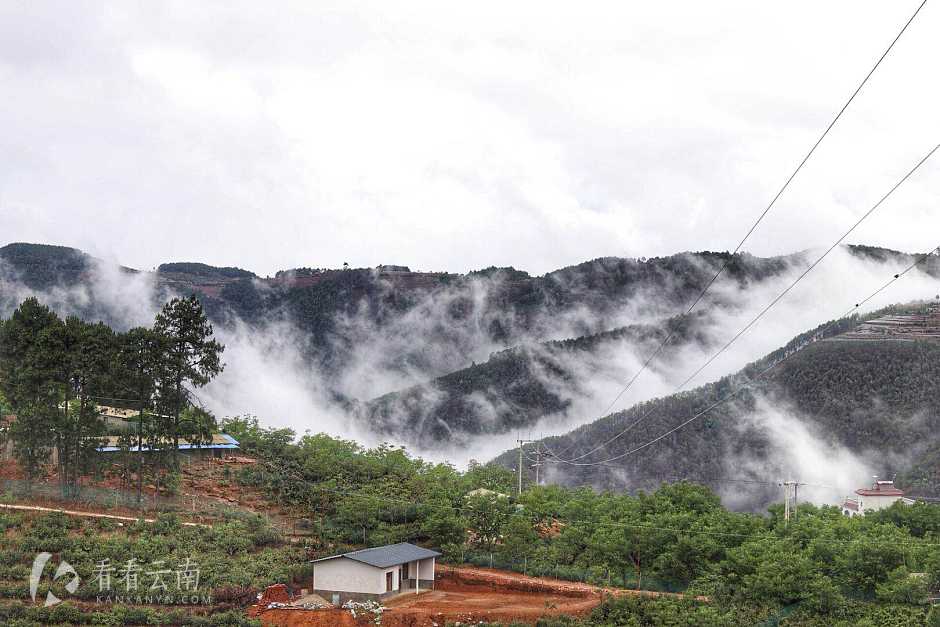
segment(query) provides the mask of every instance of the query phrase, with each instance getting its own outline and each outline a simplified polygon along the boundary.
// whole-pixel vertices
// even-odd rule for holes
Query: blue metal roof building
[[[211,443],[197,444],[191,443],[184,439],[180,439],[178,447],[179,451],[213,451],[236,450],[240,448],[239,443],[232,436],[222,433],[213,434]],[[102,453],[115,452],[122,450],[117,444],[120,438],[119,436],[108,436],[102,439],[107,443],[97,448],[97,451]],[[132,452],[138,452],[138,446],[135,444],[126,449]],[[152,449],[146,444],[142,446],[143,452],[147,452]],[[172,448],[172,443],[168,442],[164,444],[166,448]]]

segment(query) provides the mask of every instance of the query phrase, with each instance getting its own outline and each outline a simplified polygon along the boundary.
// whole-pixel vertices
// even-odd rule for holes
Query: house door
[[[393,590],[393,577],[394,573],[389,571],[386,575],[386,591],[389,592]]]

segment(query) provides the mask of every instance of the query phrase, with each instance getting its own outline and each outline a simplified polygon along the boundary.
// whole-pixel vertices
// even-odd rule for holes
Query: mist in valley
[[[306,358],[309,341],[285,315],[253,325],[235,318],[215,325],[217,337],[226,345],[223,374],[196,393],[200,401],[219,418],[253,413],[268,427],[289,427],[299,434],[323,432],[374,446],[387,439],[430,461],[446,461],[463,468],[471,460],[486,461],[514,446],[518,436],[537,437],[561,434],[617,410],[669,394],[772,299],[805,267],[805,255],[778,277],[742,286],[724,277],[716,283],[708,299],[701,304],[701,342],[688,342],[665,351],[616,402],[612,403],[655,348],[656,342],[612,341],[599,344],[594,351],[549,351],[542,342],[570,338],[633,324],[656,324],[682,311],[648,292],[603,311],[581,306],[558,316],[536,314],[522,329],[515,311],[496,313],[482,304],[497,290],[500,276],[474,278],[467,288],[437,290],[423,297],[402,315],[379,324],[364,312],[344,315],[335,321],[338,335],[345,337],[341,371],[326,371]],[[542,384],[569,402],[565,410],[545,417],[525,429],[477,435],[461,433],[444,442],[426,442],[413,438],[389,438],[353,416],[350,406],[486,360],[509,345],[492,339],[493,321],[513,330],[512,342],[558,363],[569,376],[560,377],[551,369],[532,369]],[[829,258],[755,326],[684,389],[691,388],[737,370],[789,341],[794,336],[840,315],[902,269],[899,262],[878,262],[840,250]],[[861,485],[879,472],[877,455],[855,455],[817,437],[801,418],[782,406],[765,403],[740,426],[765,432],[774,454],[767,458],[727,458],[725,471],[731,476],[767,478],[789,475],[809,483],[835,487],[835,491],[807,486],[800,496],[827,503],[845,486]],[[71,289],[53,288],[37,292],[26,287],[9,268],[0,268],[0,314],[7,317],[26,296],[35,295],[61,313],[93,314],[120,329],[151,324],[164,296],[153,274],[127,272],[110,263],[97,262],[84,283]],[[937,281],[916,270],[864,306],[866,311],[892,303],[928,298],[937,292]],[[484,420],[506,410],[479,394],[472,398]],[[452,308],[470,302],[470,315],[455,325]],[[436,420],[433,391],[424,413]],[[550,468],[548,478],[563,479],[564,469]],[[727,490],[722,497],[733,506],[737,490]]]

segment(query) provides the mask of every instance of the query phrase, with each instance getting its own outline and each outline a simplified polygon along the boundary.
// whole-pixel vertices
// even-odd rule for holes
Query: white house
[[[855,491],[856,497],[845,497],[842,506],[843,515],[852,516],[863,515],[867,512],[884,509],[899,501],[912,505],[914,501],[904,497],[904,492],[894,486],[894,481],[876,480],[872,488],[860,488]]]
[[[311,561],[313,566],[313,591],[337,607],[348,601],[380,600],[408,590],[433,590],[435,561],[440,553],[408,543],[401,543],[361,550]]]

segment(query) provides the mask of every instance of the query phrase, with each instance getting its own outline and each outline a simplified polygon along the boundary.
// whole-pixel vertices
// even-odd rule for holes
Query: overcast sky
[[[7,2],[0,5],[0,240],[67,244],[140,269],[179,259],[245,267],[263,275],[288,267],[402,263],[418,269],[462,271],[496,264],[541,272],[600,256],[651,256],[685,250],[732,249],[920,1],[761,2],[553,3],[259,2]],[[830,243],[940,139],[940,87],[935,77],[940,51],[940,6],[928,4],[794,184],[745,248],[757,254],[777,254]],[[940,244],[940,154],[850,240],[921,252]]]

